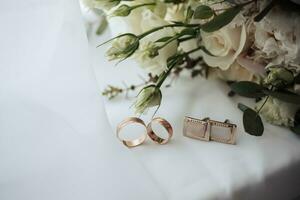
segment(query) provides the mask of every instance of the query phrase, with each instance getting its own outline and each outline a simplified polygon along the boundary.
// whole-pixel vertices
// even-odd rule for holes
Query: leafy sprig
[[[259,84],[252,82],[246,81],[234,82],[230,87],[232,91],[241,96],[252,98],[258,98],[265,97],[265,100],[261,107],[256,111],[242,104],[237,105],[243,112],[243,122],[245,131],[251,135],[260,136],[262,135],[264,130],[261,118],[260,119],[259,113],[266,103],[270,97],[272,97],[288,103],[300,105],[300,95],[297,94],[284,89],[279,90],[273,87],[273,86],[269,88]],[[295,126],[291,128],[294,132],[299,133],[299,125],[295,123]]]

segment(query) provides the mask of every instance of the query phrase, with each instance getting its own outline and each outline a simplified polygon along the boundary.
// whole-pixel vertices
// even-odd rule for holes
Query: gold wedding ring
[[[166,120],[162,118],[158,117],[153,119],[152,120],[149,124],[148,123],[147,130],[148,136],[155,142],[159,144],[164,144],[168,143],[171,138],[173,134],[173,129],[170,123]],[[168,138],[165,139],[158,136],[157,136],[153,130],[151,125],[153,122],[157,122],[158,123],[164,127],[168,133]]]
[[[131,124],[135,123],[140,124],[146,128],[147,129],[146,125],[145,125],[144,121],[139,118],[133,117],[129,117],[124,120],[117,126],[117,130],[116,131],[118,139],[125,145],[128,147],[134,147],[139,145],[143,143],[145,140],[147,136],[147,134],[145,133],[138,138],[137,139],[129,140],[125,140],[121,139],[119,135],[120,135],[121,130],[126,126],[130,124]]]

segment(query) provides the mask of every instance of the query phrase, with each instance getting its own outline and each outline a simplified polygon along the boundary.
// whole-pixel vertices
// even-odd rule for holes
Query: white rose
[[[175,34],[174,29],[170,28],[165,28],[151,34],[144,38],[140,42],[140,49],[136,52],[135,57],[139,63],[142,68],[155,75],[159,74],[166,70],[167,64],[167,59],[176,53],[178,45],[177,41],[170,42],[170,43],[158,51],[159,55],[153,58],[148,56],[148,51],[150,46],[153,46],[153,42],[163,37],[169,36],[173,36]],[[143,13],[140,26],[143,33],[156,27],[165,25],[169,24],[167,22],[149,10],[145,10]]]
[[[239,63],[235,62],[230,66],[230,68],[226,70],[222,70],[218,68],[211,69],[209,72],[209,76],[212,78],[218,78],[222,80],[229,81],[256,81],[257,79],[257,78],[254,73],[251,72],[246,69],[238,64]]]
[[[235,61],[237,57],[241,54],[246,43],[246,29],[244,23],[242,23],[244,16],[238,15],[235,20],[228,25],[215,32],[211,33],[202,32],[201,35],[203,40],[203,44],[207,50],[215,56],[211,56],[207,54],[203,53],[203,59],[209,66],[214,67],[218,67],[223,70],[227,70]]]

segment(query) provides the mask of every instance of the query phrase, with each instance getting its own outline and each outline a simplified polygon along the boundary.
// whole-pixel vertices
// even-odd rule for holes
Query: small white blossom
[[[254,31],[254,40],[255,54],[254,58],[262,63],[266,63],[267,67],[274,65],[293,66],[297,66],[296,71],[300,71],[300,56],[299,52],[300,40],[300,27],[298,26],[300,18],[300,15],[295,13],[289,13],[285,12],[278,8],[274,8],[272,11],[259,22],[253,24],[252,31]]]

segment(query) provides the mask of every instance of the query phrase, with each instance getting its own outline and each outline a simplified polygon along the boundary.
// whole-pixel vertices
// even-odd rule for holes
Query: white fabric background
[[[162,193],[157,187],[149,175],[132,156],[128,150],[119,144],[107,121],[104,109],[95,80],[94,74],[90,67],[88,56],[88,47],[79,8],[77,1],[45,0],[34,0],[30,1],[0,1],[0,22],[1,26],[0,37],[0,163],[0,200],[55,200],[112,199],[164,199]]]

